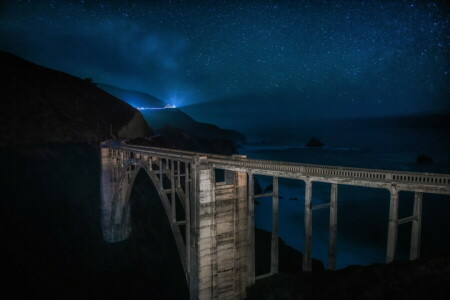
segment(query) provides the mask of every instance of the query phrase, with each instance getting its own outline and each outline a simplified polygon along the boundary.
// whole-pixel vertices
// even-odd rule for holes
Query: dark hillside
[[[97,86],[112,95],[122,100],[135,106],[145,106],[159,108],[166,106],[165,102],[155,97],[141,92],[130,90],[119,88],[111,85],[98,83]]]
[[[111,128],[114,135],[126,138],[133,138],[147,136],[152,133],[139,111],[95,86],[89,79],[83,80],[65,73],[53,70],[37,65],[0,50],[0,89],[1,93],[0,108],[0,145],[15,144],[27,144],[53,142],[61,142],[100,141],[109,138]]]

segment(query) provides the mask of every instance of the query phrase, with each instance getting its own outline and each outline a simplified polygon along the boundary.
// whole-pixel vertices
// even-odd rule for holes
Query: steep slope
[[[77,142],[84,141],[93,142],[104,140],[110,137],[110,130],[116,136],[124,138],[136,138],[151,135],[152,133],[139,111],[126,103],[98,88],[89,80],[85,80],[57,71],[37,65],[0,50],[0,88],[1,92],[0,111],[0,145],[25,144],[56,142]]]
[[[230,155],[238,153],[236,146],[233,142],[227,139],[218,138],[210,137],[212,138],[207,138],[195,136],[190,133],[174,127],[167,125],[157,131],[157,134],[150,139],[145,138],[131,139],[127,140],[126,144],[147,146],[168,148],[182,150],[197,152],[218,154],[223,155]]]
[[[212,124],[198,122],[179,109],[175,108],[174,109],[146,110],[142,112],[148,123],[156,130],[162,129],[167,125],[190,133],[195,136],[203,138],[214,138],[227,139],[236,143],[240,143],[245,141],[245,136],[237,131],[224,129]]]
[[[112,95],[134,106],[145,106],[154,107],[158,108],[166,106],[165,102],[155,97],[141,92],[130,90],[119,88],[108,84],[98,83],[97,86]]]
[[[172,109],[161,109],[147,110],[141,111],[144,117],[154,130],[159,130],[167,126],[165,125],[185,131],[196,137],[205,138],[212,138],[227,139],[236,143],[240,143],[245,141],[245,136],[237,131],[231,130],[223,129],[211,124],[198,122],[181,110],[177,108]],[[158,108],[163,107],[167,104],[165,102],[159,99],[144,93],[122,89],[111,85],[99,84],[98,86],[108,92],[134,106],[156,107]]]

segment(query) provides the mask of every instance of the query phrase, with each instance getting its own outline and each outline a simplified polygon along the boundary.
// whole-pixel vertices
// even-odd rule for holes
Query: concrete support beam
[[[190,275],[190,246],[191,244],[190,239],[191,225],[192,227],[190,216],[190,194],[191,178],[189,175],[189,164],[185,162],[185,191],[184,189],[185,195],[185,212],[186,224],[185,233],[186,255],[186,265],[188,276],[189,277]],[[189,283],[189,278],[188,280]]]
[[[247,275],[248,271],[247,264],[248,251],[247,240],[247,225],[248,227],[247,219],[248,191],[248,178],[247,173],[241,172],[235,172],[235,193],[236,197],[235,204],[235,245],[236,249],[234,277],[236,278],[235,293],[237,299],[244,299],[246,295],[246,290],[248,277]]]
[[[109,153],[108,148],[101,148],[101,182],[101,204],[102,224],[103,236],[106,242],[114,242],[113,237],[113,229],[111,225],[111,218],[113,211],[113,207],[112,207],[114,195],[115,186],[114,186],[117,182],[116,176],[117,171],[116,160],[111,159]]]
[[[247,274],[248,278],[247,285],[250,286],[255,283],[255,249],[254,226],[254,175],[250,173],[248,176],[248,196],[247,225],[248,223],[247,232],[247,243],[248,247],[247,254],[247,264],[248,272]]]
[[[172,220],[173,222],[177,222],[176,209],[176,188],[175,186],[176,184],[174,175],[175,171],[175,165],[174,160],[171,160],[170,169],[170,175],[171,195],[171,212]]]
[[[412,222],[411,240],[410,251],[410,260],[414,260],[418,258],[420,253],[420,239],[421,231],[422,209],[422,202],[423,194],[416,191],[414,201],[413,216],[416,218]]]
[[[163,173],[164,175],[163,168],[163,162],[161,158],[159,160],[159,189],[162,190],[164,189],[163,180]]]
[[[303,271],[311,271],[312,255],[312,182],[308,180],[305,183],[305,201],[304,222],[305,234],[304,241],[303,264]]]
[[[327,268],[331,270],[335,270],[336,266],[336,249],[337,227],[337,209],[338,189],[338,185],[333,183],[331,187],[330,208],[330,220],[329,231],[328,260],[328,264]]]
[[[177,161],[177,188],[181,187],[181,162],[179,161]]]
[[[193,285],[191,289],[191,299],[214,299],[217,295],[217,278],[216,235],[215,203],[214,178],[213,170],[207,162],[207,158],[201,156],[196,158],[195,167],[196,176],[195,189],[195,211],[190,211],[195,215],[193,227],[193,236],[195,236],[194,246],[191,250],[191,284]]]
[[[278,245],[278,210],[279,182],[278,177],[273,177],[273,185],[272,208],[272,224],[271,247],[271,273],[273,274],[278,273],[279,266],[278,256],[279,252]]]
[[[387,246],[386,263],[392,262],[395,257],[396,245],[397,241],[398,219],[398,203],[399,197],[398,192],[394,187],[390,191],[390,207],[389,216],[388,235]]]

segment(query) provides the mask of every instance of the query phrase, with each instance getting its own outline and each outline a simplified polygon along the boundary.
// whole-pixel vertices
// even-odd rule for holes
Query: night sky
[[[81,77],[92,77],[94,81],[145,92],[182,107],[198,118],[213,121],[228,112],[230,118],[242,116],[229,112],[237,107],[247,114],[254,111],[254,118],[270,117],[276,121],[299,118],[338,118],[412,114],[430,112],[441,112],[450,108],[449,61],[450,34],[449,27],[449,11],[445,1],[204,1],[197,2],[159,1],[148,3],[130,1],[114,1],[80,1],[2,1],[0,5],[0,48],[37,63]]]

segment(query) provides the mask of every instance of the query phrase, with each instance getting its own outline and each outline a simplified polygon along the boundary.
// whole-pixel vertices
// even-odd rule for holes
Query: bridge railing
[[[446,189],[450,183],[450,175],[446,174],[412,172],[361,168],[337,166],[321,165],[298,163],[268,160],[260,160],[244,158],[237,159],[232,156],[221,155],[197,152],[135,145],[121,145],[119,146],[108,146],[113,148],[141,152],[145,154],[151,153],[169,157],[189,159],[192,160],[196,156],[206,156],[210,162],[222,165],[227,165],[246,168],[253,170],[267,170],[301,174],[313,176],[334,177],[342,177],[384,183],[389,182],[389,183],[416,184],[436,185]]]
[[[339,177],[343,179],[346,178],[355,180],[359,179],[366,181],[378,182],[382,184],[392,184],[396,183],[413,185],[418,186],[440,187],[450,193],[449,187],[450,181],[450,175],[445,174],[427,173],[409,172],[385,170],[369,169],[345,167],[317,165],[264,160],[245,159],[237,160],[228,159],[225,161],[221,159],[212,158],[210,161],[221,165],[227,165],[245,168],[251,171],[259,172],[257,170],[270,171],[276,171],[283,172],[287,174],[301,174],[305,176],[317,176],[326,178]]]

